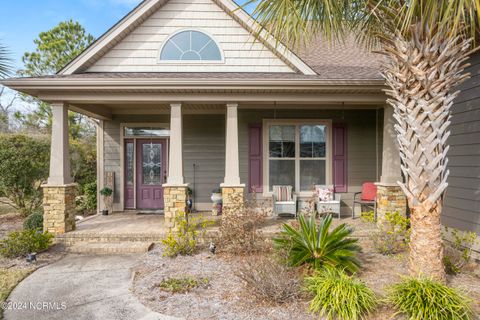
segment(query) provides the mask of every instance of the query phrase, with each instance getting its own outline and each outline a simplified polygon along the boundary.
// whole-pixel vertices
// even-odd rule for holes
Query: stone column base
[[[76,211],[75,206],[76,184],[68,184],[70,185],[57,186],[43,185],[43,191],[44,225],[44,230],[56,235],[75,230],[75,215]]]
[[[240,213],[234,211],[242,211],[244,203],[244,186],[222,186],[222,198],[223,204],[222,208],[222,212],[223,216],[231,214]]]
[[[381,221],[387,212],[392,213],[397,212],[404,216],[406,215],[406,211],[407,203],[406,197],[404,193],[398,185],[392,184],[388,184],[376,183],[377,187],[377,220]]]
[[[176,226],[176,219],[177,217],[187,213],[187,200],[188,186],[164,186],[164,211],[165,227],[168,229],[174,229]]]

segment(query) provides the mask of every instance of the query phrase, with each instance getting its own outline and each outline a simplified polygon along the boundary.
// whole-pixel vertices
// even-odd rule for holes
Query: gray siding
[[[351,200],[354,192],[360,191],[362,183],[368,181],[377,181],[381,174],[382,136],[382,127],[383,111],[371,109],[359,110],[278,110],[252,110],[239,110],[239,129],[240,173],[242,183],[248,183],[248,125],[254,123],[261,123],[263,119],[332,119],[334,123],[346,122],[348,133],[347,139],[348,157],[348,192],[342,194],[344,214],[350,214]],[[208,207],[210,200],[210,192],[223,181],[225,164],[225,115],[211,115],[184,115],[183,121],[184,139],[184,173],[186,182],[193,188],[194,180],[194,163],[196,168],[195,177],[196,204],[201,204],[202,208]],[[169,123],[169,115],[130,115],[128,116],[116,116],[114,120],[105,122],[104,144],[105,156],[104,171],[114,171],[116,178],[116,193],[114,201],[118,209],[120,202],[120,178],[121,174],[120,153],[120,123],[146,123],[151,122]]]
[[[343,207],[342,214],[351,214],[351,206],[354,192],[360,191],[363,182],[373,182],[378,181],[381,174],[383,118],[383,110],[378,110],[378,114],[376,110],[372,109],[354,110],[319,110],[273,110],[265,111],[251,110],[239,112],[239,129],[240,173],[242,182],[248,183],[248,125],[251,123],[261,123],[263,119],[332,119],[334,123],[346,123],[347,129],[347,153],[348,169],[347,173],[348,179],[348,192],[342,194]],[[378,116],[378,122],[374,119]],[[378,131],[375,129],[378,124]],[[379,142],[376,148],[376,141]]]
[[[471,66],[468,70],[473,77],[460,86],[461,92],[453,107],[452,113],[451,136],[448,141],[451,146],[449,152],[449,161],[450,177],[443,210],[442,221],[445,225],[463,230],[474,231],[480,234],[480,54],[476,54],[470,61]]]
[[[185,181],[190,184],[190,187],[196,191],[195,200],[197,204],[203,203],[208,207],[212,190],[218,188],[224,177],[225,171],[225,115],[185,115],[183,124],[184,134],[184,169]],[[196,168],[195,177],[195,188],[194,185],[194,173],[193,167],[194,163]]]

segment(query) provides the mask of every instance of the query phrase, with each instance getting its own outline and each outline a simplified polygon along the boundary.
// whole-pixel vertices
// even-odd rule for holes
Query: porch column
[[[393,116],[394,112],[393,107],[387,104],[384,108],[383,146],[382,159],[382,173],[380,181],[376,183],[377,187],[377,216],[379,221],[381,221],[386,212],[398,212],[404,216],[406,213],[406,199],[405,195],[399,186],[397,182],[402,180],[398,143],[394,126],[396,121]]]
[[[243,205],[244,189],[245,185],[240,183],[239,154],[238,131],[238,103],[230,103],[226,105],[226,140],[225,173],[224,182],[221,184],[223,201],[223,210],[225,214],[229,214],[234,209],[238,209]]]
[[[182,116],[182,105],[178,103],[170,105],[171,109],[170,128],[169,157],[167,183],[163,185],[164,191],[164,204],[165,226],[169,229],[175,228],[177,217],[186,213],[186,206],[188,185],[184,183],[183,168],[183,139]]]
[[[48,231],[54,234],[61,234],[75,229],[75,194],[76,186],[73,182],[70,172],[69,141],[68,118],[68,109],[65,103],[61,102],[57,102],[51,104],[52,112],[52,128],[51,141],[50,170],[47,184],[43,185],[44,201],[43,200],[44,212],[44,231]]]

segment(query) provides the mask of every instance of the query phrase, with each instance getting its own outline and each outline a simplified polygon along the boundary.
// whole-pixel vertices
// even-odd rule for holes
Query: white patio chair
[[[323,214],[328,213],[337,214],[338,218],[341,219],[341,212],[340,214],[341,206],[341,195],[334,192],[334,185],[315,185],[316,199],[316,206],[318,214]],[[319,196],[322,192],[324,197],[331,198],[329,201],[325,199],[321,200]]]
[[[273,214],[278,217],[281,214],[288,214],[292,215],[296,217],[297,215],[297,195],[293,191],[293,186],[273,186],[273,192],[272,196],[273,204]]]

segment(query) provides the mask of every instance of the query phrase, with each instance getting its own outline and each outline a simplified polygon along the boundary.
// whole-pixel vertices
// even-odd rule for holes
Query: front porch
[[[124,211],[105,216],[99,214],[87,218],[77,224],[76,230],[64,234],[56,235],[55,242],[64,245],[67,251],[78,253],[97,253],[101,254],[120,253],[143,253],[151,249],[153,245],[161,242],[170,229],[165,222],[162,214],[146,214],[134,211]],[[354,236],[365,241],[372,229],[371,225],[360,220],[350,218],[333,219],[332,228],[342,223],[346,223],[355,228]],[[267,217],[261,228],[262,234],[267,238],[271,238],[278,234],[283,223],[291,222],[295,218],[289,217]],[[213,225],[208,227],[204,241],[208,242],[217,237],[221,216],[214,216],[209,212],[191,213],[190,216],[201,216],[206,219],[214,221]]]
[[[384,97],[376,83],[369,86],[332,88],[320,82],[305,88],[303,79],[285,85],[261,83],[250,83],[242,89],[216,83],[217,89],[179,88],[148,87],[141,91],[111,87],[88,93],[75,86],[61,93],[50,92],[42,98],[52,103],[53,119],[50,177],[45,187],[45,229],[58,235],[74,230],[72,207],[74,185],[70,175],[68,147],[68,109],[83,113],[97,119],[97,185],[99,190],[106,186],[113,188],[113,211],[152,209],[164,212],[162,224],[155,223],[144,230],[173,228],[177,214],[186,210],[186,200],[191,199],[195,210],[203,211],[212,209],[211,190],[221,187],[225,206],[232,205],[225,194],[233,192],[241,199],[252,194],[263,201],[271,199],[273,185],[291,185],[298,195],[300,207],[312,197],[314,184],[334,185],[336,192],[342,193],[342,216],[351,216],[354,193],[360,191],[363,182],[379,182],[379,211],[397,209],[389,207],[389,193],[399,193],[395,182],[400,180],[400,165],[393,127],[392,109],[384,105]],[[125,229],[142,231],[140,218],[134,218],[130,226],[124,225]],[[105,209],[103,199],[99,195],[98,210]],[[101,232],[90,224],[92,233]],[[103,223],[115,224],[112,218]],[[86,231],[79,225],[80,233]],[[101,219],[95,223],[102,225]]]

